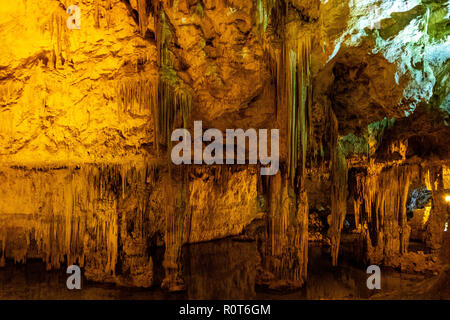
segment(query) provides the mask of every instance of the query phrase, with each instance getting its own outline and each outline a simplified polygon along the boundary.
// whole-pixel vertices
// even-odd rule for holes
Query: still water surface
[[[158,288],[152,289],[129,288],[121,287],[111,284],[94,283],[83,279],[81,290],[67,290],[66,285],[67,275],[64,270],[60,271],[46,271],[43,263],[39,261],[30,261],[25,265],[15,265],[11,263],[0,269],[0,299],[153,299],[369,299],[375,292],[367,289],[366,282],[368,276],[363,269],[354,267],[343,262],[336,268],[331,268],[329,256],[318,247],[312,246],[309,251],[308,282],[301,290],[294,292],[275,292],[260,288],[255,288],[256,267],[258,256],[255,242],[241,241],[227,239],[218,241],[192,245],[183,248],[183,266],[186,285],[186,291],[181,293],[167,293]],[[382,291],[386,292],[395,291],[400,293],[409,291],[411,287],[416,286],[420,281],[425,280],[423,276],[401,274],[394,271],[382,270]]]

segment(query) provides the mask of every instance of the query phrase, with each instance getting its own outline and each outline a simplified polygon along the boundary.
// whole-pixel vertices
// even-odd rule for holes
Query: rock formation
[[[241,236],[257,245],[258,265],[246,263],[242,270],[257,270],[256,278],[244,281],[274,289],[299,289],[308,279],[308,224],[323,225],[314,237],[330,254],[330,260],[336,267],[346,244],[342,235],[352,232],[359,262],[408,269],[411,232],[417,240],[444,264],[449,206],[444,197],[450,193],[449,3],[442,0],[382,1],[328,0],[20,0],[0,5],[0,37],[3,45],[0,61],[0,267],[8,261],[25,265],[29,259],[41,259],[49,270],[79,264],[87,279],[135,287],[160,286],[170,291],[185,290],[185,278],[195,279],[202,270],[198,263],[190,260],[183,269],[183,248],[190,244]],[[193,121],[202,121],[204,128],[280,129],[280,171],[274,176],[260,176],[259,165],[173,165],[170,159],[171,132],[178,127],[193,131]],[[406,209],[412,191],[424,187],[432,193],[428,217],[413,225]],[[68,7],[76,4],[81,10],[81,29],[67,29]],[[226,265],[243,258],[238,256],[216,257]],[[223,289],[233,282],[232,276],[223,280]],[[193,296],[204,297],[201,291],[193,289]]]

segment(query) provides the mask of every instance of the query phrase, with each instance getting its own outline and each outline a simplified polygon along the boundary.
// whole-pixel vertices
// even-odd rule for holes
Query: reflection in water
[[[82,290],[67,290],[66,285],[67,275],[64,270],[46,272],[44,264],[40,261],[31,260],[25,265],[15,265],[10,262],[6,267],[0,269],[0,299],[187,299],[333,299],[366,299],[379,292],[368,290],[366,286],[367,275],[364,270],[347,265],[341,260],[341,267],[331,268],[330,256],[319,247],[311,246],[309,252],[308,281],[302,290],[290,293],[282,292],[271,292],[261,288],[255,288],[256,267],[259,259],[255,242],[227,239],[217,241],[185,246],[183,250],[183,271],[185,276],[186,292],[177,294],[166,293],[159,289],[124,288],[111,284],[100,284],[83,280]],[[382,270],[382,293],[394,290],[401,292],[409,292],[410,288],[425,278],[421,276],[407,275],[392,271]]]
[[[147,299],[181,299],[185,296],[172,294],[165,294],[161,289],[150,289],[128,288],[121,287],[111,284],[103,284],[90,282],[83,278],[81,290],[68,290],[66,286],[67,275],[64,270],[46,271],[44,263],[40,260],[30,260],[24,265],[14,265],[11,261],[4,268],[0,268],[0,299],[25,299],[48,300],[68,300],[73,299],[82,300],[97,299],[110,300],[123,299],[121,300],[134,299],[138,300]]]
[[[330,255],[324,251],[320,246],[309,246],[309,253],[308,280],[304,290],[304,299],[365,299],[369,298],[372,291],[367,288],[366,283],[368,276],[363,270],[357,269],[346,265],[342,258],[338,267],[332,267]]]
[[[257,261],[257,250],[255,242],[250,242],[234,241],[230,239],[225,240],[205,243],[186,246],[183,251],[185,280],[186,284],[187,294],[190,299],[250,299],[255,298],[255,281]]]

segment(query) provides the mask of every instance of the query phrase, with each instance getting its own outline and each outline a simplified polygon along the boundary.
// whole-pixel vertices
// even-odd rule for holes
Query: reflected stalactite
[[[18,263],[26,263],[28,259],[37,258],[42,259],[48,269],[58,269],[66,265],[76,264],[84,268],[84,275],[91,280],[129,284],[130,278],[134,286],[151,286],[152,268],[141,279],[133,283],[133,276],[143,276],[132,272],[124,278],[122,272],[116,273],[119,263],[124,270],[129,265],[133,265],[133,254],[126,257],[120,257],[119,248],[125,245],[123,241],[126,236],[120,230],[127,227],[123,226],[125,211],[120,209],[131,199],[135,199],[133,204],[134,210],[133,214],[134,223],[142,222],[147,206],[143,195],[146,191],[142,187],[148,185],[155,169],[149,165],[125,164],[121,165],[90,165],[76,166],[58,169],[2,169],[2,197],[6,197],[1,209],[6,215],[0,220],[0,232],[2,260],[11,259]],[[9,203],[7,199],[19,195],[24,202],[16,204]],[[144,265],[149,262],[143,251],[138,253],[148,262],[140,263]],[[149,236],[147,231],[140,234],[144,240]],[[143,229],[145,223],[138,226]]]
[[[155,130],[157,138],[157,147],[160,143],[169,147],[171,143],[170,139],[172,131],[176,128],[182,126],[187,127],[192,107],[192,96],[189,88],[177,75],[173,67],[172,55],[170,49],[173,44],[173,37],[167,16],[161,7],[155,21],[157,33],[157,45],[159,53],[158,57],[159,69],[159,74],[157,94],[158,107],[155,113],[156,115]]]
[[[250,170],[244,166],[228,167],[218,165],[209,167],[203,166],[196,166],[174,167],[172,173],[163,179],[162,186],[165,195],[170,195],[165,201],[162,214],[165,216],[164,236],[165,249],[164,260],[165,277],[162,286],[170,291],[178,291],[184,289],[185,285],[181,260],[182,246],[187,243],[203,242],[209,240],[222,238],[231,235],[237,236],[241,234],[246,226],[258,217],[257,211],[256,170]]]
[[[118,111],[119,115],[123,113],[140,114],[144,111],[148,112],[148,114],[152,113],[156,110],[157,98],[156,86],[153,86],[153,80],[142,77],[135,79],[129,79],[118,82],[116,89],[116,95],[118,98]]]

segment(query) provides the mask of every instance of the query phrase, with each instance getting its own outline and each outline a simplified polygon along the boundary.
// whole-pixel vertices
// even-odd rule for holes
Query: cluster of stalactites
[[[410,230],[407,224],[406,205],[412,173],[412,169],[408,166],[395,166],[388,168],[369,168],[368,173],[359,173],[355,178],[355,184],[353,193],[356,226],[361,232],[366,242],[367,246],[366,258],[372,262],[384,262],[388,264],[391,257],[401,255],[407,251]]]
[[[155,31],[158,27],[158,19],[165,19],[164,7],[172,7],[174,4],[174,0],[137,0],[136,6],[137,5],[138,22],[139,32],[144,38],[150,21],[149,17],[151,16],[156,17],[155,22]]]
[[[171,142],[171,133],[175,128],[175,126],[181,123],[186,129],[189,120],[192,106],[192,99],[190,94],[185,90],[164,79],[160,79],[158,85],[158,92],[157,129],[158,142],[169,146]]]
[[[95,0],[94,7],[94,25],[96,28],[100,28],[100,19],[103,15],[105,17],[107,25],[107,27],[111,27],[111,15],[109,11],[111,10],[112,6],[111,1],[113,0]]]
[[[288,174],[291,178],[296,174],[299,161],[301,158],[301,167],[300,176],[303,176],[305,168],[308,138],[311,113],[311,109],[312,87],[310,82],[311,46],[311,38],[307,37],[296,40],[296,47],[289,50],[289,84],[288,88],[289,106],[289,159]]]
[[[269,216],[267,238],[265,244],[264,267],[272,273],[278,279],[293,281],[295,286],[302,285],[307,276],[308,246],[308,197],[303,184],[310,122],[312,90],[310,69],[312,38],[308,35],[300,35],[297,29],[293,32],[290,28],[298,28],[296,25],[286,26],[284,19],[287,1],[277,0],[257,0],[256,5],[256,26],[262,39],[266,58],[272,77],[276,92],[276,120],[280,127],[287,128],[281,133],[287,137],[287,169],[268,179],[268,190]],[[298,38],[293,39],[287,35],[298,34]]]
[[[158,62],[160,69],[172,68],[172,62],[170,48],[172,40],[172,33],[168,19],[165,12],[161,9],[157,16],[155,20],[155,25],[157,45],[159,55],[158,56]]]
[[[154,111],[157,102],[156,97],[156,86],[152,84],[152,80],[144,77],[135,78],[119,81],[116,88],[118,100],[119,114],[126,113],[139,114],[143,111]]]
[[[264,35],[271,21],[271,17],[272,11],[280,2],[280,0],[257,0],[256,3],[256,24],[260,36]]]
[[[159,51],[158,61],[160,70],[158,84],[158,107],[156,113],[156,122],[157,144],[161,143],[168,146],[170,145],[171,132],[175,129],[175,126],[183,125],[186,129],[190,116],[192,101],[192,96],[189,89],[177,75],[173,67],[172,59],[170,50],[170,46],[172,41],[172,34],[165,11],[161,9],[156,20],[157,40],[157,44]]]
[[[67,263],[68,265],[75,264],[86,268],[86,272],[114,277],[119,251],[119,235],[118,204],[127,196],[133,195],[138,201],[135,210],[142,218],[146,209],[145,198],[140,194],[142,186],[156,180],[156,167],[150,164],[135,165],[130,163],[113,165],[87,165],[58,170],[40,171],[31,171],[11,170],[6,172],[6,184],[11,183],[13,189],[18,178],[22,182],[20,188],[24,202],[32,205],[39,202],[40,195],[35,195],[36,188],[41,190],[40,194],[45,194],[51,197],[50,201],[40,208],[40,212],[33,215],[33,219],[29,219],[18,229],[12,220],[0,225],[0,238],[1,244],[0,265],[4,264],[6,258],[13,259],[17,263],[26,263],[30,253],[36,250],[33,256],[39,255],[46,265],[47,269],[56,269]],[[54,180],[58,182],[64,181],[64,188],[56,188]],[[17,230],[14,232],[23,232],[23,236],[19,234],[9,235],[8,230]],[[26,237],[26,243],[15,240]]]
[[[309,136],[311,135],[311,119],[312,97],[311,70],[310,72],[311,60],[311,50],[312,40],[310,36],[305,37],[293,40],[283,43],[281,47],[278,47],[266,44],[266,55],[269,62],[270,69],[275,83],[276,91],[277,120],[281,123],[285,122],[282,118],[287,116],[288,155],[287,164],[288,176],[293,186],[297,177],[302,177],[306,166],[306,159]]]

